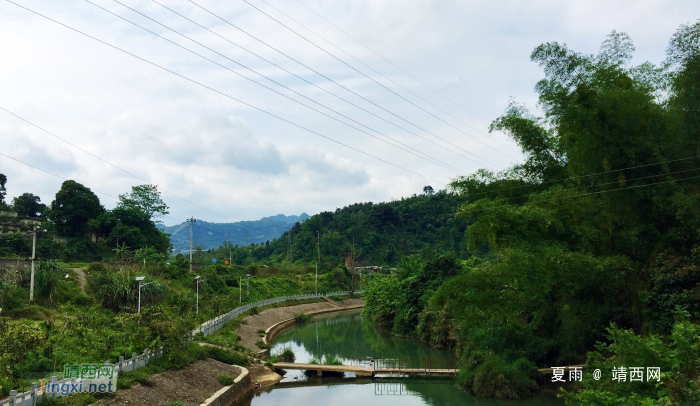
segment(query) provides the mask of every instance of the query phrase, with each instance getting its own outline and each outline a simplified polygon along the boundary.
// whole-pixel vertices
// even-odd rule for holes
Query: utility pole
[[[318,280],[318,265],[320,261],[320,231],[321,230],[317,231],[317,261],[316,266],[315,285],[315,293],[318,294],[317,284]]]
[[[355,261],[355,252],[354,235],[353,238],[352,247],[351,262],[352,266],[351,273],[351,292],[354,292],[354,281]]]
[[[31,265],[30,288],[30,302],[34,301],[33,300],[34,288],[35,263],[36,238],[37,234],[37,228],[35,227],[33,231],[32,255],[31,261]]]
[[[192,272],[192,263],[193,239],[193,223],[197,221],[193,217],[189,219],[186,221],[190,222],[190,251],[189,255],[190,259],[190,272]]]
[[[199,275],[195,277],[196,284],[196,288],[197,294],[196,292],[197,297],[196,304],[196,313],[198,316],[198,301],[199,303],[198,296],[198,291],[199,283],[201,283],[200,277]]]

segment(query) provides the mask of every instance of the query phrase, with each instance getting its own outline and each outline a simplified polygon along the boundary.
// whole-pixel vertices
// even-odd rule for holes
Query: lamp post
[[[138,300],[138,314],[140,314],[141,306],[141,288],[150,284],[152,284],[155,282],[151,282],[143,284],[142,282],[145,278],[145,276],[138,276],[140,277],[136,277],[136,281],[140,282],[139,283]]]
[[[196,313],[198,316],[198,287],[200,282],[201,284],[200,276],[196,276],[195,278],[196,284],[196,292],[197,297],[196,302]]]
[[[31,264],[30,287],[30,302],[34,301],[33,300],[34,286],[35,264],[35,260],[36,242],[37,232],[39,229],[39,227],[35,227],[33,230],[32,254],[31,260]],[[43,230],[45,232],[47,231]]]

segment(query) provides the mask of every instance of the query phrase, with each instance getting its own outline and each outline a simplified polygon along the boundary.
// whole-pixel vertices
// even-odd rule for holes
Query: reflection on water
[[[244,405],[260,406],[285,405],[323,406],[336,405],[386,405],[477,406],[560,406],[564,403],[552,395],[554,391],[544,392],[533,398],[516,401],[500,401],[488,399],[478,399],[471,397],[454,385],[452,379],[440,378],[402,378],[392,377],[356,378],[349,373],[343,378],[307,378],[299,371],[289,371],[282,382],[244,401]],[[317,316],[314,323],[298,326],[280,335],[272,349],[273,354],[288,346],[293,349],[299,363],[305,363],[312,359],[337,358],[347,364],[376,359],[396,359],[406,363],[430,363],[433,368],[453,368],[455,358],[448,351],[433,349],[417,340],[393,337],[389,332],[374,325],[356,311]]]

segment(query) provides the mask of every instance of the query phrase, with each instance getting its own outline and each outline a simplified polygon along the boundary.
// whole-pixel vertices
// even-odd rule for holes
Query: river
[[[306,377],[302,372],[289,370],[283,381],[243,401],[244,406],[291,406],[295,405],[312,406],[351,405],[369,406],[374,405],[391,406],[395,405],[406,406],[420,405],[443,406],[506,406],[560,406],[564,403],[553,395],[554,390],[542,391],[535,397],[514,401],[502,401],[487,399],[478,399],[470,396],[456,386],[451,378],[413,378],[391,377],[356,378],[351,374],[341,377]],[[271,352],[275,354],[288,347],[294,351],[297,363],[307,363],[313,359],[320,360],[334,357],[345,364],[362,364],[370,366],[371,359],[397,363],[407,366],[425,366],[429,361],[431,368],[454,368],[454,357],[450,352],[432,348],[417,340],[394,337],[387,331],[374,325],[357,310],[315,316],[315,322],[297,326],[283,333],[276,339]]]

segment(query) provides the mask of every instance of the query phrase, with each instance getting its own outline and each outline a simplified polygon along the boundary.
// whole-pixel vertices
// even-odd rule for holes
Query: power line
[[[546,199],[538,200],[531,203],[545,202],[549,201],[566,199],[570,198],[594,195],[625,190],[633,189],[657,185],[669,183],[674,182],[678,182],[686,180],[696,179],[700,178],[700,175],[681,179],[674,179],[642,185],[638,185],[608,190],[584,193],[568,196]],[[499,209],[505,207],[515,206],[515,204],[506,204],[495,207],[491,207],[482,209],[472,210],[467,210],[460,213],[462,214],[467,214],[485,211],[489,211]]]
[[[369,114],[393,126],[409,133],[423,140],[446,150],[468,160],[475,162],[472,158],[467,157],[459,153],[453,149],[448,148],[418,134],[400,125],[386,119],[330,91],[279,65],[225,37],[182,14],[154,0],[153,2],[210,33],[224,40],[246,52],[276,67],[314,87],[344,102]],[[233,27],[248,35],[281,54],[337,85],[351,92],[352,91],[332,80],[317,72],[291,57],[253,36],[235,25],[228,23]]]
[[[197,3],[192,0],[186,0],[189,2],[227,24],[277,52],[292,60],[302,66],[351,93],[373,105],[386,112],[432,136],[476,158],[485,162],[493,167],[497,167],[496,165],[460,147],[409,121],[387,109],[354,91],[323,74],[272,46],[233,24]],[[167,8],[155,0],[151,0],[155,3]]]
[[[546,181],[532,185],[526,185],[500,189],[470,194],[468,194],[470,197],[484,194],[524,188],[552,183],[584,178],[598,175],[609,174],[626,170],[635,169],[652,166],[700,158],[700,154],[695,156],[687,157],[655,163],[646,164],[623,168],[608,171],[604,171],[595,173],[576,176],[562,179]]]
[[[492,146],[487,144],[448,122],[416,104],[365,74],[321,47],[292,29],[246,0],[242,0],[249,5],[303,39],[350,68],[398,97],[409,103],[433,117],[482,144],[512,159],[517,159]]]
[[[8,113],[38,129],[60,140],[85,153],[117,169],[133,177],[145,182],[150,182],[146,180],[92,153],[78,146],[55,134],[39,126],[25,118],[20,116],[13,112],[1,106],[0,109]],[[179,196],[176,194],[165,189],[161,189],[165,192],[184,201],[209,212],[224,218],[226,217]]]
[[[483,135],[486,135],[476,128],[466,123],[435,105],[412,91],[383,74],[328,40],[324,37],[312,30],[307,26],[301,23],[265,0],[260,0],[296,23],[301,27],[315,35],[327,43],[361,64],[407,92],[436,109]],[[326,21],[372,52],[380,57],[413,79],[437,93],[436,91],[429,87],[388,60],[384,57],[365,45],[354,37],[302,2],[297,0],[301,4]],[[491,138],[491,140],[507,148],[510,146],[500,143],[498,140]],[[468,112],[466,112],[477,119],[479,118]],[[444,98],[441,94],[440,96]]]
[[[682,170],[668,173],[662,173],[654,175],[650,175],[642,177],[630,179],[625,179],[624,182],[632,182],[640,180],[645,179],[662,176],[669,176],[677,174],[700,170],[700,168],[695,168],[691,169]],[[614,181],[610,182],[602,183],[594,185],[597,187],[620,183],[620,181]],[[568,189],[557,190],[556,192],[563,192],[580,189],[579,187],[566,188]],[[521,198],[521,196],[514,196],[510,197],[501,199],[506,201]],[[546,191],[547,193],[551,193],[551,191]]]
[[[394,67],[404,73],[409,77],[432,91],[436,94],[471,116],[480,121],[487,124],[486,122],[465,109],[456,103],[444,96],[438,91],[427,85],[417,78],[404,70],[373,49],[369,47],[346,31],[338,26],[315,10],[305,4],[301,0],[297,0],[298,3],[312,11],[315,14],[325,20],[330,24],[341,31],[356,42],[366,48],[379,57],[383,59]]]
[[[296,100],[237,72],[229,68],[160,35],[155,32],[144,27],[96,4],[88,0],[84,0],[90,4],[154,35],[197,56],[210,62],[254,83],[278,94],[290,100],[338,122],[363,133],[420,158],[448,169],[456,170],[463,173],[463,171],[409,146],[355,120],[296,91],[238,62],[215,50],[148,16],[124,4],[117,0],[113,1],[163,27],[204,48],[209,50],[238,65],[312,102],[366,128],[416,152],[412,152],[397,146],[356,127]]]
[[[137,55],[111,44],[97,38],[77,29],[16,3],[10,0],[5,0],[10,3],[71,30],[117,50],[165,71],[173,74],[188,81],[252,108],[263,113],[311,133],[370,157],[405,171],[437,183],[443,185],[445,184],[401,166],[368,153],[303,126],[281,117],[249,103],[243,101],[216,89],[169,69],[157,64]]]

